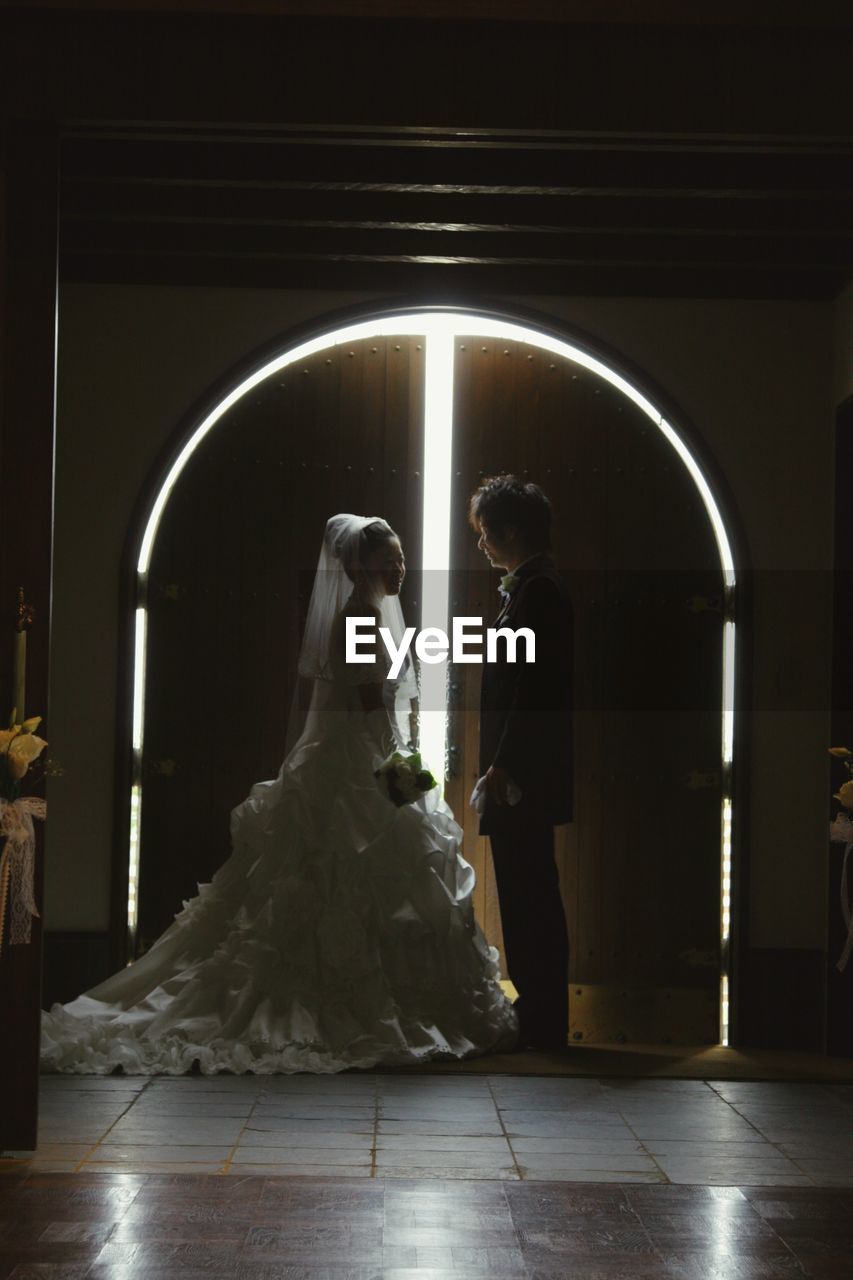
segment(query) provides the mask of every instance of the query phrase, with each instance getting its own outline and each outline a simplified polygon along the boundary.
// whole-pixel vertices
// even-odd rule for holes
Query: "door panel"
[[[452,553],[454,596],[466,599],[466,612],[492,621],[497,611],[496,583],[464,522],[468,497],[483,475],[509,471],[540,483],[554,504],[554,553],[572,592],[576,626],[575,821],[557,830],[556,851],[571,937],[571,1026],[577,1038],[716,1041],[718,1032],[722,582],[713,534],[687,471],[661,433],[637,407],[583,367],[519,343],[471,338],[457,339]],[[459,665],[451,675],[458,693],[450,732],[463,750],[459,774],[448,787],[448,798],[465,825],[466,847],[481,881],[481,917],[490,940],[500,947],[499,917],[487,842],[476,835],[476,818],[463,804],[477,771],[475,738],[480,667]]]
[[[164,513],[150,571],[138,951],[144,950],[171,921],[179,907],[230,853],[229,814],[256,781],[276,777],[283,755],[299,645],[325,521],[338,511],[383,515],[399,533],[412,565],[420,563],[423,346],[421,339],[372,339],[323,351],[273,377],[242,399],[220,420],[190,460]],[[409,617],[416,611],[417,573],[404,585],[403,608]]]

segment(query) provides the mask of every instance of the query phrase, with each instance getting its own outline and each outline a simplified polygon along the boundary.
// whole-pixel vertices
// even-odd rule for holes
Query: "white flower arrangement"
[[[424,766],[419,752],[415,751],[409,756],[395,750],[374,772],[381,791],[398,807],[415,802],[425,793],[437,786],[437,781],[428,768]]]

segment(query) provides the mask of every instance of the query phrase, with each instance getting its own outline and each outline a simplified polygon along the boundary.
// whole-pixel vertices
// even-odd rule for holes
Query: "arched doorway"
[[[474,311],[426,308],[356,321],[282,347],[232,384],[186,431],[158,485],[138,544],[128,916],[137,949],[146,947],[228,853],[228,813],[257,779],[275,776],[280,763],[302,620],[323,523],[337,509],[383,514],[401,534],[412,567],[402,601],[410,622],[435,624],[457,612],[491,619],[494,588],[465,523],[466,498],[482,474],[513,470],[541,482],[555,506],[555,553],[572,589],[576,619],[576,822],[558,832],[558,855],[572,941],[572,1034],[585,1040],[726,1041],[731,865],[735,575],[731,541],[706,473],[686,440],[636,384],[582,345],[540,326]],[[478,838],[466,800],[475,767],[478,668],[423,668],[423,752],[436,768],[447,756],[447,796],[466,832],[466,855],[479,871],[478,912],[491,941],[500,946],[500,924],[485,843]]]

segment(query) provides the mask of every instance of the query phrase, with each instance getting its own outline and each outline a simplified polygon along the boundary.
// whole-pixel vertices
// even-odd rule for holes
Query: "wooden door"
[[[367,340],[323,351],[267,380],[240,401],[214,427],[188,463],[167,506],[154,549],[148,593],[149,620],[142,801],[138,953],[147,948],[201,883],[207,880],[230,853],[229,814],[258,780],[275,778],[283,758],[297,654],[325,522],[336,511],[383,515],[399,534],[412,566],[420,563],[423,402],[423,339],[399,337]],[[418,574],[409,574],[401,597],[407,619],[416,617]]]
[[[515,342],[471,337],[456,339],[452,554],[453,610],[493,621],[499,604],[496,573],[491,573],[466,522],[467,500],[482,476],[508,470],[540,484],[554,504],[554,554],[571,590],[575,613],[575,821],[557,829],[557,855],[570,933],[570,1034],[581,1040],[717,1042],[720,920],[722,579],[710,525],[686,469],[659,431],[637,407],[584,367]],[[476,819],[465,803],[477,770],[477,702],[481,667],[467,664],[451,672],[454,705],[450,734],[459,755],[458,775],[448,784],[448,799],[465,827],[465,848],[478,873],[477,910],[489,938],[500,947],[500,920],[487,841],[476,835]]]

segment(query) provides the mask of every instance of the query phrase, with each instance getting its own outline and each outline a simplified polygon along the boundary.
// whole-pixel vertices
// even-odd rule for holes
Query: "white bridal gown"
[[[380,791],[372,773],[383,752],[353,686],[340,678],[329,687],[322,732],[304,734],[285,760],[276,779],[257,783],[231,814],[232,854],[143,957],[71,1003],[43,1014],[42,1063],[44,1070],[80,1073],[180,1074],[197,1065],[202,1072],[326,1073],[381,1064],[418,1064],[437,1057],[460,1057],[510,1047],[517,1034],[516,1017],[499,984],[498,956],[475,923],[471,899],[475,872],[460,854],[461,829],[435,791],[398,810]],[[385,681],[385,704],[390,710],[398,700],[395,682]]]

